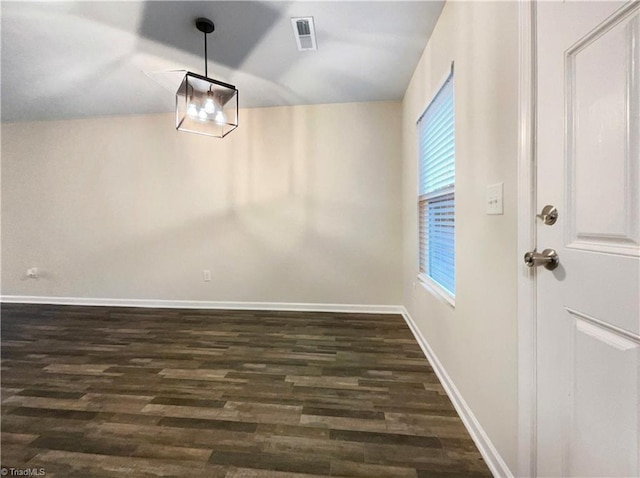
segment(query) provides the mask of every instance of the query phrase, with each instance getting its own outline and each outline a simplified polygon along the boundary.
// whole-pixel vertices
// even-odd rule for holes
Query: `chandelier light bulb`
[[[189,104],[187,111],[187,115],[190,117],[194,118],[198,116],[198,110],[195,104],[191,103],[192,104]]]
[[[205,110],[207,114],[212,114],[215,112],[216,108],[215,104],[212,98],[207,98],[204,104],[204,110]]]
[[[203,121],[207,120],[207,116],[208,117],[206,110],[205,112],[205,108],[201,108],[198,114],[198,118]]]
[[[226,118],[222,110],[218,110],[214,118],[215,123],[219,125],[224,125],[226,122]]]

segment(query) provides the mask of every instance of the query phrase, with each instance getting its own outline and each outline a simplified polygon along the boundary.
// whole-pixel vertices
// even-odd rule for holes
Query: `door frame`
[[[537,199],[536,180],[536,117],[537,84],[536,69],[537,56],[536,33],[536,16],[537,0],[519,0],[519,68],[518,101],[518,145],[517,168],[517,247],[518,255],[517,268],[518,388],[518,454],[516,475],[520,477],[536,477],[537,398],[536,361],[537,348],[536,339],[536,270],[525,266],[522,258],[525,252],[536,249],[536,203]]]

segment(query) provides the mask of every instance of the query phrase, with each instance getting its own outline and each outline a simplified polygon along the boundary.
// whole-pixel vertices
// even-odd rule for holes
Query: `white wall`
[[[134,116],[2,125],[2,294],[69,297],[370,304],[399,304],[401,300],[401,164],[401,105],[397,103],[362,103],[241,110],[241,127],[223,140],[174,131],[172,115]],[[27,267],[40,267],[43,276],[37,281],[24,278]],[[212,282],[203,282],[202,269],[212,270]]]
[[[517,453],[517,373],[516,282],[517,267],[516,240],[516,160],[517,148],[518,2],[447,2],[407,91],[403,102],[403,210],[404,232],[403,258],[404,304],[510,469],[516,471]],[[417,229],[417,154],[416,121],[448,73],[451,61],[455,61],[456,169],[456,302],[455,309],[436,298],[416,281],[418,270]],[[504,181],[504,216],[485,215],[486,185]]]

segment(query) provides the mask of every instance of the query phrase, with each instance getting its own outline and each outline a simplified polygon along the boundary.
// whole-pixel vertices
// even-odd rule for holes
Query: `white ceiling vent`
[[[313,17],[298,17],[296,18],[291,18],[291,21],[297,45],[299,51],[310,51],[317,50],[316,36]]]

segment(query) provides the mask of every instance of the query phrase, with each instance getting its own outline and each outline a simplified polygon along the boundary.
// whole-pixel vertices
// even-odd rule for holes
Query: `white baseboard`
[[[403,314],[404,306],[394,305],[337,304],[309,303],[252,302],[197,301],[181,300],[114,299],[108,298],[49,297],[35,296],[22,296],[2,295],[0,299],[1,303],[47,304],[56,305],[95,306],[128,307],[163,308],[206,309],[247,310],[307,311],[322,312],[336,312],[390,314]]]
[[[492,473],[496,477],[514,478],[513,474],[502,458],[450,377],[408,312],[403,306],[402,315],[435,372],[458,414],[461,418],[466,428]]]

